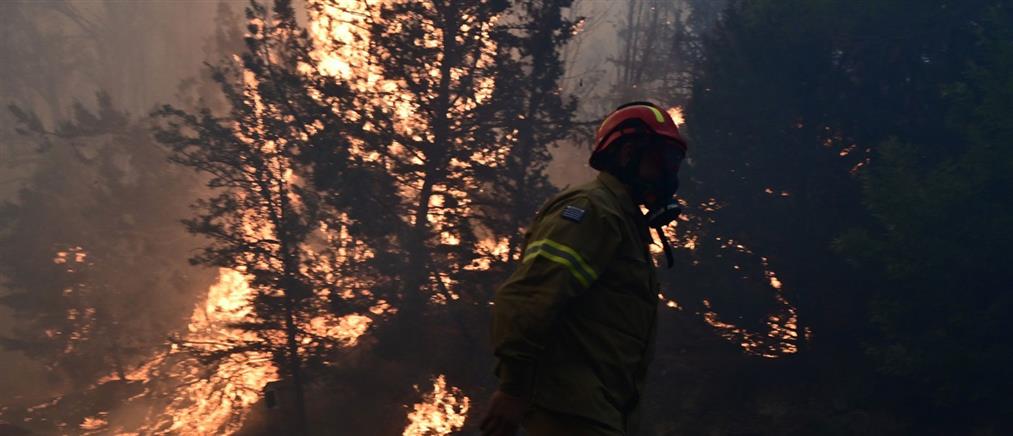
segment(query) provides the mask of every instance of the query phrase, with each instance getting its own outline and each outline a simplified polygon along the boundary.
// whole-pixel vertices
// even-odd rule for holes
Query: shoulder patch
[[[561,214],[562,218],[575,222],[579,223],[583,218],[586,212],[585,210],[574,206],[569,205],[562,208]]]

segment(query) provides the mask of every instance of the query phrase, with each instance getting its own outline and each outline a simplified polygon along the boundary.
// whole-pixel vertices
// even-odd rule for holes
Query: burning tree
[[[572,119],[577,103],[561,95],[562,66],[560,49],[574,34],[575,22],[562,18],[562,9],[570,5],[570,0],[516,1],[500,21],[492,36],[496,44],[494,77],[495,87],[490,99],[491,103],[482,109],[489,112],[494,136],[488,147],[494,157],[485,165],[476,167],[474,181],[477,189],[471,189],[471,214],[479,239],[475,247],[477,257],[459,275],[461,299],[448,307],[460,329],[462,354],[483,347],[487,339],[468,326],[488,325],[488,303],[495,289],[507,276],[520,256],[524,230],[541,204],[557,190],[549,181],[546,169],[552,158],[549,147],[572,134]],[[488,387],[491,366],[490,355],[476,356],[467,364],[448,367],[447,371],[474,388]]]
[[[497,145],[505,149],[492,166],[480,169],[482,188],[475,195],[481,222],[501,242],[492,260],[501,263],[519,258],[522,241],[523,229],[539,206],[555,192],[545,171],[552,157],[548,148],[572,134],[572,120],[576,105],[575,99],[562,97],[560,83],[564,74],[560,50],[574,35],[577,22],[562,17],[562,9],[571,6],[572,0],[518,1],[493,37],[497,41],[496,74],[496,87],[492,97],[495,104],[491,109],[496,113]]]
[[[385,146],[383,157],[391,173],[401,185],[401,201],[396,205],[399,219],[394,225],[403,259],[397,270],[402,279],[398,292],[402,307],[410,317],[423,314],[430,299],[445,302],[461,298],[454,288],[457,274],[476,257],[479,242],[475,234],[470,195],[482,187],[476,176],[480,168],[489,165],[504,148],[495,146],[492,114],[486,108],[495,103],[490,99],[495,83],[494,43],[490,37],[498,16],[508,7],[507,2],[499,0],[460,2],[439,0],[428,2],[393,2],[382,7],[370,26],[370,50],[384,80],[395,85],[391,91],[400,111],[373,111],[375,127],[367,140]]]
[[[265,383],[281,376],[295,388],[300,430],[307,431],[304,392],[333,374],[337,347],[353,343],[372,319],[389,312],[383,297],[394,299],[399,315],[378,337],[386,352],[375,354],[381,364],[405,373],[385,373],[382,382],[396,387],[371,389],[384,406],[418,393],[408,389],[415,381],[449,371],[470,371],[469,388],[487,381],[489,373],[479,366],[449,362],[429,347],[452,348],[473,357],[481,337],[471,325],[484,319],[493,264],[506,262],[522,226],[551,189],[545,178],[546,146],[566,134],[573,104],[560,98],[557,81],[561,73],[557,50],[573,31],[558,13],[569,1],[517,2],[511,11],[507,1],[445,2],[338,3],[355,10],[365,27],[359,35],[366,45],[354,48],[355,38],[310,41],[311,34],[298,27],[288,1],[278,1],[271,12],[256,3],[248,9],[249,32],[240,65],[222,63],[210,69],[227,102],[228,113],[166,106],[156,111],[156,138],[171,149],[173,161],[205,175],[214,194],[197,202],[186,229],[209,240],[193,263],[220,268],[220,280],[193,312],[188,329],[175,336],[172,348],[125,374],[125,379],[144,380],[145,398],[157,399],[140,430],[151,433],[236,431]],[[114,413],[91,418],[87,426],[118,426]],[[411,428],[425,429],[432,418],[432,413],[413,413]],[[453,428],[460,428],[468,408],[453,411]],[[323,11],[328,2],[311,2],[311,13]],[[466,405],[463,391],[452,391]]]
[[[463,288],[456,287],[465,271],[482,253],[470,196],[482,188],[477,169],[488,166],[504,149],[495,144],[495,114],[489,110],[495,80],[495,43],[490,36],[499,14],[507,7],[506,1],[434,2],[399,1],[373,5],[353,2],[316,2],[317,22],[330,24],[324,44],[333,46],[323,65],[334,65],[333,73],[354,85],[357,97],[353,104],[344,106],[340,115],[363,124],[363,129],[349,132],[355,139],[349,142],[320,143],[307,156],[313,155],[317,187],[333,205],[335,192],[347,199],[360,197],[359,212],[347,214],[354,236],[366,238],[387,279],[362,278],[396,306],[399,314],[376,332],[379,347],[372,362],[389,366],[398,373],[372,374],[369,390],[382,405],[375,410],[391,407],[391,398],[404,399],[415,396],[409,385],[446,370],[446,362],[440,363],[442,354],[431,351],[456,344],[473,330],[446,317],[452,302],[462,299]],[[349,162],[343,167],[322,171],[341,162]],[[350,170],[365,177],[349,178]],[[350,383],[364,383],[360,376]]]
[[[474,385],[483,383],[490,373],[481,365],[465,365],[441,358],[451,353],[432,353],[432,349],[458,350],[471,356],[483,339],[473,326],[483,324],[491,284],[498,279],[489,267],[508,260],[511,240],[516,248],[519,229],[551,191],[543,171],[549,156],[545,146],[566,134],[574,104],[559,96],[558,82],[561,70],[557,48],[572,35],[572,24],[560,18],[560,11],[569,1],[508,2],[504,1],[455,2],[442,0],[385,2],[374,5],[361,2],[311,1],[311,16],[328,52],[322,55],[325,70],[352,83],[358,97],[345,115],[367,121],[351,148],[339,141],[313,149],[318,188],[323,193],[343,192],[346,200],[363,188],[372,194],[357,203],[370,211],[372,221],[352,217],[357,235],[369,237],[377,256],[387,260],[385,271],[392,278],[378,287],[398,305],[398,316],[378,331],[381,361],[410,361],[397,367],[404,375],[388,375],[369,386],[374,393],[385,383],[399,383],[386,398],[413,395],[404,381],[460,369]],[[369,161],[379,164],[361,178],[329,177],[321,169],[336,162],[351,162],[361,170]],[[347,174],[347,168],[338,168],[337,174]]]
[[[329,350],[343,344],[337,331],[344,328],[333,314],[343,301],[342,290],[335,288],[341,263],[350,257],[339,242],[341,229],[327,227],[327,216],[334,213],[305,180],[313,174],[301,156],[323,143],[342,140],[345,118],[333,115],[345,93],[338,80],[314,73],[312,46],[305,31],[299,28],[288,1],[277,1],[271,11],[255,2],[247,10],[249,36],[241,67],[227,64],[211,67],[230,106],[228,116],[220,117],[205,109],[192,113],[166,105],[154,114],[161,122],[155,137],[173,150],[172,160],[208,175],[217,194],[195,203],[196,217],[185,222],[189,231],[208,237],[211,242],[191,262],[234,270],[248,279],[252,309],[236,326],[246,333],[218,343],[206,343],[197,338],[185,338],[179,342],[183,349],[210,363],[241,353],[267,352],[294,387],[296,407],[295,431],[306,433],[306,407],[304,401],[308,366],[323,363]]]

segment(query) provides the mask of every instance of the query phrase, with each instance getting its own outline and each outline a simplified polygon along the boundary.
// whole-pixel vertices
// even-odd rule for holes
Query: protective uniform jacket
[[[629,431],[638,419],[638,407],[648,365],[653,356],[659,288],[654,265],[649,253],[650,235],[645,218],[622,183],[612,175],[602,172],[592,182],[566,190],[547,202],[526,234],[522,262],[496,293],[493,312],[492,337],[501,391],[530,400],[533,404],[550,410],[587,417],[621,431]]]

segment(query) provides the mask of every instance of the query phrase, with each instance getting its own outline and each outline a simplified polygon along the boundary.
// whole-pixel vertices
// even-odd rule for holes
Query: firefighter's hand
[[[530,406],[530,402],[524,399],[507,394],[501,391],[497,391],[493,396],[490,402],[489,408],[480,426],[483,436],[514,436],[517,432],[523,416]]]

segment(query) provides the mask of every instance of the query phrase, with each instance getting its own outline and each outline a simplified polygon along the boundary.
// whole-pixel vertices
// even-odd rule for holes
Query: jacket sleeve
[[[541,212],[528,233],[521,263],[510,277],[497,290],[493,307],[492,340],[497,363],[495,371],[500,380],[500,390],[513,395],[530,399],[538,359],[547,342],[549,330],[566,302],[591,286],[618,249],[621,239],[619,224],[614,217],[603,211],[585,196],[575,196],[555,202]]]

